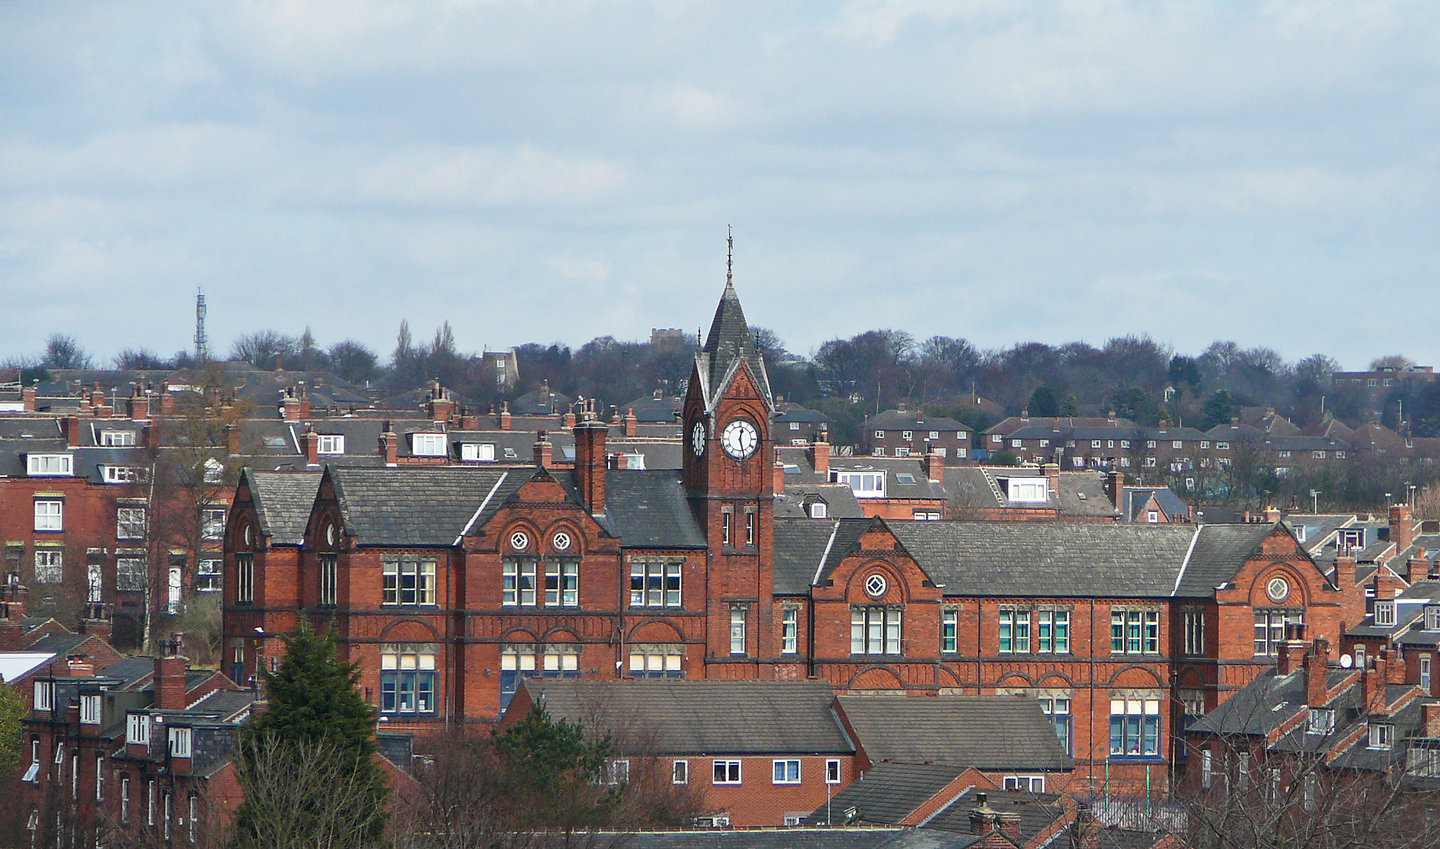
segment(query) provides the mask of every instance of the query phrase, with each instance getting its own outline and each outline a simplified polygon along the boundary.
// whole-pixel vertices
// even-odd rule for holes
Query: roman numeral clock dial
[[[744,419],[737,419],[726,425],[721,434],[721,445],[726,454],[735,459],[740,460],[747,459],[754,453],[758,446],[758,430],[752,422]]]

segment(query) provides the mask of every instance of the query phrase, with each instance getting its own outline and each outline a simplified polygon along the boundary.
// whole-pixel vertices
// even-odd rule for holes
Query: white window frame
[[[50,477],[73,476],[73,455],[68,453],[56,453],[52,454],[27,454],[27,475],[31,477]]]
[[[54,682],[49,680],[39,680],[33,684],[33,703],[36,711],[51,711],[54,698]]]
[[[102,465],[103,481],[108,484],[125,484],[138,482],[144,479],[144,471],[138,467],[109,465]]]
[[[772,764],[772,784],[779,785],[797,785],[801,783],[801,761],[797,758],[789,759],[773,759]]]
[[[789,655],[798,654],[798,609],[793,607],[782,608],[781,635],[781,653]]]
[[[192,729],[187,727],[173,727],[168,729],[168,748],[171,758],[191,758],[193,734]]]
[[[117,507],[116,514],[116,540],[142,540],[146,537],[147,525],[146,507]]]
[[[64,560],[62,547],[37,547],[34,552],[34,571],[36,583],[51,584],[61,583],[64,578]]]
[[[712,783],[716,785],[722,785],[731,786],[743,784],[742,760],[715,759],[712,765]]]
[[[1010,502],[1017,503],[1048,503],[1048,481],[1044,478],[1009,478],[1007,482],[1007,497]]]
[[[1305,734],[1315,736],[1323,736],[1333,733],[1335,726],[1336,718],[1334,709],[1322,708],[1310,708],[1307,716]]]
[[[253,554],[243,553],[236,555],[237,590],[236,597],[237,603],[250,603],[254,601],[254,565]]]
[[[126,430],[101,430],[100,434],[99,445],[103,447],[133,447],[136,443],[134,431]]]
[[[495,453],[495,443],[461,443],[461,462],[494,462],[496,458]]]
[[[826,759],[825,769],[826,783],[831,785],[840,784],[842,780],[842,764],[841,759]]]
[[[743,606],[731,606],[730,611],[730,655],[738,657],[747,655],[747,619],[748,609]]]
[[[150,741],[150,715],[142,713],[129,713],[127,717],[127,743],[134,744],[148,745]]]
[[[1368,725],[1367,748],[1373,750],[1389,750],[1393,748],[1395,735],[1395,725],[1387,723],[1374,723]]]
[[[1374,605],[1374,625],[1378,627],[1392,627],[1396,624],[1397,610],[1396,602],[1392,600],[1375,600]]]
[[[442,457],[446,456],[448,446],[445,433],[425,432],[416,432],[411,434],[411,444],[413,456],[436,457]]]
[[[684,759],[678,759],[672,762],[672,784],[677,785],[688,785],[688,760]]]
[[[317,447],[317,454],[329,456],[342,455],[345,453],[345,439],[344,435],[338,434],[318,434]]]
[[[59,532],[64,530],[64,503],[63,499],[37,498],[34,501],[34,530],[42,532]]]
[[[82,724],[97,725],[101,723],[102,716],[101,705],[101,694],[83,694],[80,698],[80,720]]]

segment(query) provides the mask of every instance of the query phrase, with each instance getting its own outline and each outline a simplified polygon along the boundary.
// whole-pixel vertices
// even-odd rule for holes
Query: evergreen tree
[[[6,683],[0,677],[0,777],[7,777],[14,773],[22,761],[23,748],[22,729],[21,721],[28,712],[24,699],[16,688]]]
[[[266,709],[251,719],[242,733],[240,776],[246,797],[235,816],[235,846],[264,846],[271,832],[267,827],[283,811],[292,831],[304,835],[306,822],[313,822],[316,833],[331,827],[337,799],[364,799],[364,815],[349,846],[375,845],[383,834],[387,786],[374,760],[376,749],[373,734],[376,712],[358,693],[359,664],[339,662],[332,633],[317,634],[302,622],[299,632],[284,637],[285,654],[277,671],[260,670],[267,703]],[[309,791],[310,799],[276,798],[273,777],[264,773],[278,763],[313,763],[313,771],[341,777],[333,788],[334,795]],[[275,750],[292,752],[289,758],[274,758]],[[294,787],[306,786],[304,781],[294,781]]]
[[[609,735],[587,741],[583,725],[551,717],[542,704],[535,707],[519,722],[496,737],[495,749],[503,761],[518,823],[524,828],[551,828],[567,832],[608,826],[619,798],[620,786],[628,780],[628,776],[606,775],[606,761],[614,749]]]

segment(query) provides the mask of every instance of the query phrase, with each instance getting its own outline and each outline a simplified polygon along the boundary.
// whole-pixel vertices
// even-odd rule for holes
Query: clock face
[[[696,422],[692,430],[692,449],[695,456],[699,457],[703,455],[705,448],[706,436],[704,423],[700,422]]]
[[[744,419],[738,419],[728,424],[723,430],[721,440],[723,448],[727,454],[736,459],[746,459],[754,453],[758,445],[758,432],[754,424]]]

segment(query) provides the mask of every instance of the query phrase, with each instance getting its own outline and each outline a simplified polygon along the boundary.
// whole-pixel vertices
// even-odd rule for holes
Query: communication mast
[[[203,290],[197,289],[196,310],[196,329],[194,339],[197,364],[205,362],[208,358],[208,348],[205,328],[206,306]]]

